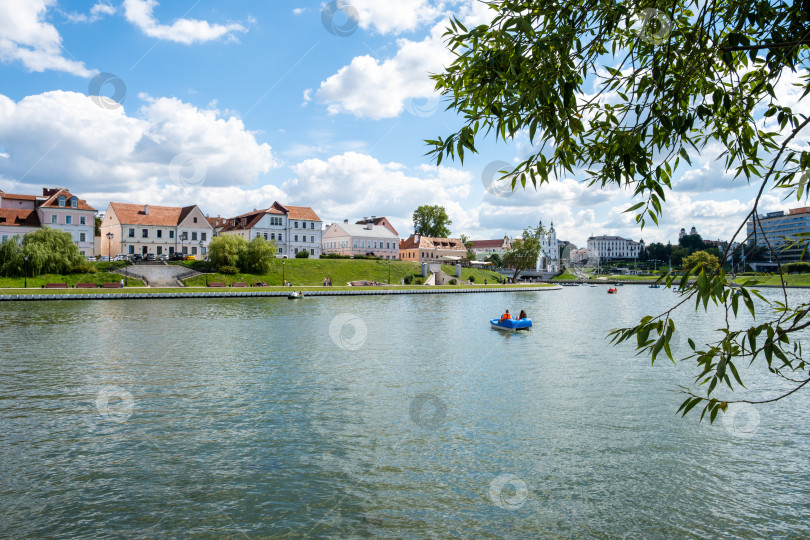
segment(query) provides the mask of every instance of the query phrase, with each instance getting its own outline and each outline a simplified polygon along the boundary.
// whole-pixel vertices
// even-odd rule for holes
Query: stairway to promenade
[[[200,273],[182,266],[165,264],[164,262],[149,264],[134,264],[118,270],[116,272],[122,275],[133,277],[141,279],[150,287],[184,287],[182,280],[198,275]]]

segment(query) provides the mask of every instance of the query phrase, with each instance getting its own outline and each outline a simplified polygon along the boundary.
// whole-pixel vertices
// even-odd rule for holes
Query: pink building
[[[399,259],[399,238],[391,229],[382,224],[375,225],[371,219],[363,223],[350,224],[347,219],[343,222],[330,225],[323,234],[323,250],[324,254],[333,253],[344,255],[367,255],[376,256],[386,259]]]

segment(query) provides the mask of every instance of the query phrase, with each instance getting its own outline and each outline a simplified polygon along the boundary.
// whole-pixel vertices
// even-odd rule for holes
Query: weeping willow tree
[[[24,234],[22,243],[18,243],[15,236],[0,244],[0,273],[4,276],[27,276],[31,277],[46,274],[68,274],[75,268],[82,267],[86,261],[73,241],[72,236],[67,232],[46,227]]]
[[[810,119],[792,109],[776,85],[787,84],[803,98],[809,93],[808,50],[810,43],[810,2],[720,0],[623,3],[604,0],[486,2],[492,10],[492,23],[467,29],[458,19],[451,19],[445,37],[456,58],[443,72],[434,76],[437,88],[461,119],[461,126],[449,135],[426,141],[437,164],[444,159],[463,159],[485,137],[508,141],[525,132],[533,144],[533,153],[502,179],[515,188],[529,184],[539,189],[552,180],[577,171],[592,190],[619,186],[632,192],[635,199],[628,209],[640,227],[657,223],[666,210],[666,199],[674,178],[711,144],[723,148],[719,160],[734,177],[759,187],[747,217],[739,223],[730,247],[753,240],[745,234],[747,221],[757,222],[761,198],[766,191],[799,199],[806,198],[810,151],[801,136]],[[708,344],[698,345],[690,338],[691,358],[697,363],[696,391],[688,388],[680,410],[684,415],[699,405],[711,421],[733,401],[716,398],[719,387],[732,391],[744,385],[737,366],[763,360],[772,374],[790,383],[790,390],[740,402],[753,403],[776,401],[804,387],[810,380],[798,333],[810,326],[810,304],[793,302],[786,292],[781,302],[768,302],[748,283],[738,289],[729,286],[722,265],[697,264],[681,277],[668,276],[666,282],[687,291],[668,311],[643,317],[636,326],[612,331],[613,342],[633,341],[640,352],[649,354],[653,362],[663,354],[673,360],[670,344],[675,329],[674,310],[685,302],[694,301],[697,310],[714,303],[726,311],[725,324]],[[741,308],[755,315],[758,295],[774,312],[772,319],[737,331],[731,325]],[[791,247],[806,247],[806,238],[794,236]],[[721,263],[730,259],[739,248],[724,251]]]

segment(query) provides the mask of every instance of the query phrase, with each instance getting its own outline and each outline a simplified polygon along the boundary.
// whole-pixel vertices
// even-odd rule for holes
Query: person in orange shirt
[[[508,309],[507,309],[500,319],[500,321],[509,320],[507,319],[512,319],[512,317]]]

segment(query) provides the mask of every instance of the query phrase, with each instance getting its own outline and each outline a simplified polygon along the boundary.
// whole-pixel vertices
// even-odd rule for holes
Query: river
[[[808,391],[770,405],[742,407],[711,425],[693,412],[684,419],[674,413],[684,397],[676,389],[693,381],[694,363],[650,362],[626,344],[613,347],[603,339],[611,328],[635,323],[644,314],[661,312],[677,298],[670,290],[628,285],[608,296],[603,285],[544,292],[286,299],[216,299],[0,303],[0,536],[82,538],[255,537],[537,538],[542,537],[809,537],[810,531],[810,428]],[[685,353],[685,336],[704,338],[722,321],[718,309],[706,313],[680,308],[680,351]],[[488,320],[505,310],[526,309],[536,325],[530,333],[512,335],[490,330]],[[783,388],[756,364],[742,372],[750,391],[770,397]],[[792,298],[804,298],[806,291],[791,291]]]

